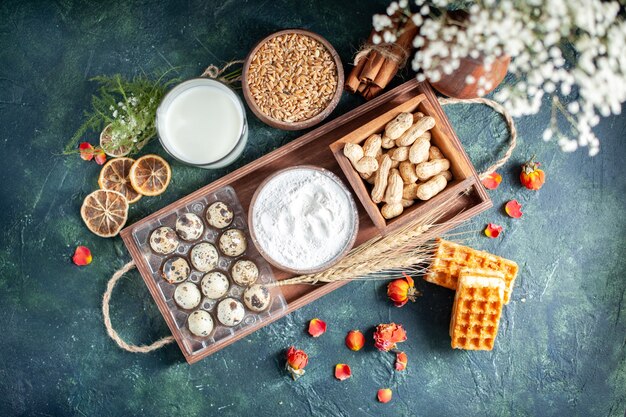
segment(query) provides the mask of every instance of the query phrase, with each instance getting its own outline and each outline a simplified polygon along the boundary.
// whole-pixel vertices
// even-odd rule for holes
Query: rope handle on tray
[[[136,267],[134,261],[130,261],[121,268],[115,272],[109,281],[105,292],[103,296],[102,306],[102,310],[104,318],[104,324],[108,334],[121,348],[130,352],[139,353],[147,353],[158,349],[166,345],[171,343],[175,340],[173,336],[168,336],[158,340],[149,345],[136,345],[130,344],[124,341],[113,327],[110,318],[109,304],[114,287],[124,274]],[[467,99],[439,98],[440,105],[457,104],[484,104],[503,116],[510,133],[509,146],[503,156],[483,171],[479,176],[482,179],[497,169],[503,166],[507,162],[516,146],[517,142],[517,132],[515,124],[511,116],[503,106],[492,100],[484,98]],[[218,78],[225,69],[224,67],[220,73],[202,74],[213,78]]]
[[[115,272],[108,282],[106,290],[103,296],[102,305],[102,311],[104,318],[104,324],[108,334],[121,348],[130,352],[139,353],[147,353],[153,351],[173,342],[175,340],[173,336],[167,336],[156,341],[149,345],[136,345],[130,344],[124,341],[113,327],[111,322],[109,304],[114,287],[124,274],[136,267],[135,263],[131,260],[120,269]]]

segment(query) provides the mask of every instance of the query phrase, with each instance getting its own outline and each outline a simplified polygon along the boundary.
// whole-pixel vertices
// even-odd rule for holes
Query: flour
[[[343,251],[350,242],[356,226],[356,210],[350,195],[331,177],[323,172],[306,168],[298,168],[283,172],[268,182],[259,194],[253,208],[253,226],[257,241],[262,250],[275,262],[289,268],[301,270],[314,269],[335,258]]]

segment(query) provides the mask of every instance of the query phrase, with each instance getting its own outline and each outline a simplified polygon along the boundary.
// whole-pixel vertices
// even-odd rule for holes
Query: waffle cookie
[[[429,270],[424,279],[429,282],[452,289],[456,289],[459,277],[460,269],[467,268],[482,269],[502,272],[504,274],[505,290],[504,301],[505,305],[509,302],[514,283],[518,270],[518,265],[514,262],[483,251],[480,251],[448,241],[438,238],[436,247],[432,263]]]
[[[451,344],[452,348],[471,350],[492,350],[494,345],[498,330],[500,318],[503,306],[503,300],[505,291],[504,274],[499,272],[471,269],[462,269],[459,274],[458,286],[455,296],[450,327]]]

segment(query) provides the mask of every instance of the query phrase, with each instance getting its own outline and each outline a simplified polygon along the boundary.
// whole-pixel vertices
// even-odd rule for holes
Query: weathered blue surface
[[[467,243],[519,261],[521,269],[511,303],[505,309],[495,351],[472,353],[450,350],[448,332],[453,292],[421,282],[417,284],[425,296],[399,310],[386,301],[384,283],[354,282],[193,366],[187,366],[175,344],[145,356],[122,351],[105,335],[100,308],[101,297],[110,274],[130,259],[120,239],[99,239],[85,230],[78,213],[83,197],[95,187],[99,167],[76,158],[56,156],[78,125],[95,87],[89,77],[118,72],[127,75],[179,65],[182,78],[199,74],[206,65],[243,57],[256,40],[278,29],[304,26],[329,38],[346,62],[370,30],[370,15],[383,10],[384,2],[284,1],[153,1],[59,1],[55,3],[7,1],[0,4],[0,305],[0,415],[235,415],[376,416],[380,415],[623,416],[626,405],[626,250],[625,117],[606,119],[597,130],[603,141],[602,154],[590,160],[583,152],[564,155],[551,143],[542,143],[539,133],[549,114],[518,121],[521,143],[504,171],[504,183],[491,195],[496,206],[463,228],[474,231]],[[173,164],[173,180],[167,194],[142,200],[131,208],[131,223],[298,136],[266,127],[251,115],[250,143],[241,161],[224,171],[205,171]],[[167,334],[167,328],[137,273],[132,273],[118,284],[112,304],[113,320],[124,339],[143,344]],[[502,121],[485,109],[461,106],[445,109],[478,169],[486,165],[506,136]],[[373,325],[391,321],[403,323],[410,337],[402,348],[409,354],[409,368],[403,373],[393,372],[393,355],[375,352],[371,346],[353,353],[342,345],[345,332],[360,327],[370,339]],[[517,181],[520,163],[535,152],[544,165],[549,181],[539,193],[522,190]],[[294,383],[283,373],[283,349],[294,343],[312,356],[306,376]],[[75,268],[69,258],[76,244],[88,245],[95,255],[92,266]],[[329,332],[317,340],[304,333],[308,319],[317,316],[329,322]],[[524,204],[524,218],[515,221],[503,215],[502,204],[514,197]],[[490,220],[503,225],[506,233],[498,240],[488,240],[479,233]],[[331,376],[337,362],[350,363],[354,378],[340,383]],[[386,406],[375,401],[377,388],[393,387],[394,399]],[[357,106],[362,100],[345,94],[333,117]],[[155,142],[146,151],[164,154]]]

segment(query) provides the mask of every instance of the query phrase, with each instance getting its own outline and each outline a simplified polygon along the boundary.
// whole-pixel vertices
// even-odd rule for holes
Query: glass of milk
[[[156,117],[156,126],[159,139],[162,145],[169,154],[178,160],[189,165],[205,168],[219,168],[229,165],[243,152],[247,141],[248,129],[243,103],[231,88],[216,80],[201,78],[197,78],[180,83],[165,95],[157,110]]]

